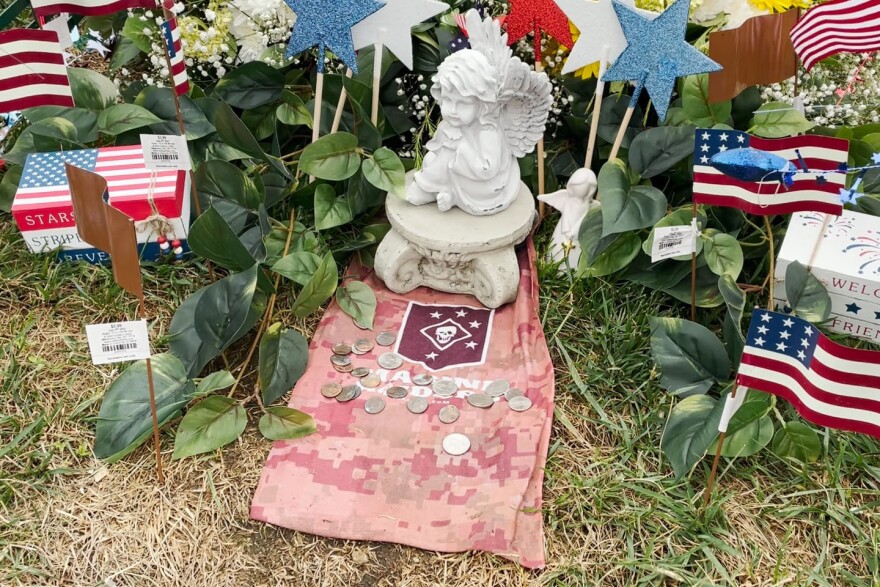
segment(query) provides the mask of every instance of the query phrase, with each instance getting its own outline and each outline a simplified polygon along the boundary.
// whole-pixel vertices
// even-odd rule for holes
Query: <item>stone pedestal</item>
[[[514,247],[524,241],[532,228],[536,213],[532,195],[526,184],[522,184],[517,199],[506,211],[490,216],[472,216],[457,208],[444,212],[438,210],[436,203],[415,206],[393,195],[386,197],[386,212],[392,228],[380,245],[375,260],[376,273],[392,291],[404,294],[424,285],[441,291],[474,295],[485,307],[496,308],[516,299],[520,274]]]

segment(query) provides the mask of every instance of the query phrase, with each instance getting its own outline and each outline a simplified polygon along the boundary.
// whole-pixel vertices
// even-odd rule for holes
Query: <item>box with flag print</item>
[[[832,303],[832,317],[826,325],[829,330],[880,344],[880,217],[845,210],[841,216],[826,215],[815,212],[801,212],[793,215],[778,257],[775,274],[776,285],[775,294],[777,308],[788,311],[784,285],[786,269],[794,260],[812,269],[812,273],[823,283],[830,295]]]
[[[11,211],[29,249],[37,254],[59,250],[59,256],[66,260],[83,260],[93,263],[104,263],[110,258],[81,240],[77,232],[64,164],[68,163],[99,174],[107,180],[109,203],[135,220],[143,260],[153,260],[159,257],[158,237],[163,235],[170,241],[177,239],[186,248],[190,214],[189,175],[186,171],[170,170],[152,171],[146,168],[141,145],[30,154],[27,159]]]

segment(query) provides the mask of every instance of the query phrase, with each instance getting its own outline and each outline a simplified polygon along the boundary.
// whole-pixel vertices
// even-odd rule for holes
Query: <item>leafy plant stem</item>
[[[769,244],[769,273],[768,277],[769,283],[769,290],[768,309],[772,311],[774,302],[774,293],[775,247],[774,238],[769,216],[764,216],[764,221],[767,233]]]
[[[244,375],[246,369],[250,362],[262,336],[271,321],[277,297],[277,293],[280,283],[281,275],[276,275],[274,286],[274,290],[270,297],[265,314],[257,333],[253,341],[246,357],[240,367],[238,375],[227,396],[232,397]],[[282,258],[287,255],[291,242],[295,227],[295,209],[291,208],[288,228],[288,232],[284,248]]]

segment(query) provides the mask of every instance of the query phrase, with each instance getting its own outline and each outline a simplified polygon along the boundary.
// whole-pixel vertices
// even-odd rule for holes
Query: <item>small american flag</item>
[[[808,70],[821,60],[841,52],[861,53],[880,50],[880,2],[876,0],[831,0],[809,10],[803,18],[791,29],[791,39],[796,52]]]
[[[172,84],[178,95],[188,94],[189,89],[189,84],[184,55],[180,38],[180,31],[176,19],[172,10],[174,4],[173,0],[164,0],[163,5],[166,22],[162,25],[163,35],[168,51],[170,57]]]
[[[759,215],[787,214],[799,211],[815,211],[838,215],[842,212],[840,194],[845,185],[845,175],[841,173],[822,174],[813,172],[800,172],[793,175],[793,184],[786,189],[777,181],[754,182],[739,180],[724,174],[710,165],[711,156],[726,150],[750,147],[775,154],[791,162],[800,170],[804,164],[810,170],[836,170],[848,161],[848,140],[816,135],[808,135],[779,139],[762,139],[739,131],[714,129],[696,129],[695,140],[693,197],[695,203],[719,206],[736,207],[748,213]],[[801,164],[798,152],[804,160]]]
[[[64,164],[69,163],[80,168],[97,173],[106,179],[111,203],[135,218],[144,218],[150,215],[150,208],[147,196],[151,193],[153,201],[160,213],[171,218],[179,216],[185,182],[184,172],[176,170],[161,170],[157,172],[146,169],[142,148],[138,145],[130,146],[30,154],[27,158],[13,206],[13,211],[24,211],[30,209],[46,209],[55,205],[71,203],[71,196]]]
[[[113,13],[128,9],[139,8],[151,9],[156,7],[156,0],[35,0],[31,0],[33,11],[38,18],[63,13],[68,13],[89,16],[94,16]]]
[[[770,311],[754,311],[737,380],[737,384],[779,396],[792,403],[805,419],[822,426],[868,434],[880,438],[880,352],[846,347],[833,342],[819,332],[815,326],[800,318]]]
[[[74,105],[64,58],[56,32],[49,30],[14,29],[0,33],[0,112],[12,112],[38,106],[58,106],[73,107]]]

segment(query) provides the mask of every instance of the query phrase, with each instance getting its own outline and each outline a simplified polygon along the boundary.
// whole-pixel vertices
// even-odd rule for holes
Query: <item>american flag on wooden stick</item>
[[[831,0],[809,10],[806,14],[792,29],[791,38],[796,52],[808,70],[821,60],[841,52],[861,53],[880,50],[880,0]]]
[[[754,311],[736,384],[776,395],[790,401],[805,419],[822,426],[867,434],[880,438],[880,352],[846,347],[831,341],[814,326],[803,319],[771,311]]]
[[[56,32],[48,30],[14,29],[0,32],[0,112],[11,112],[38,106],[60,106],[73,107],[74,105],[64,58]]]
[[[41,17],[63,13],[68,13],[89,16],[109,14],[127,9],[140,8],[150,9],[156,7],[156,0],[30,0],[35,16]]]
[[[178,26],[176,18],[172,10],[174,5],[173,0],[163,0],[163,6],[165,18],[166,19],[162,26],[163,36],[168,52],[170,59],[170,74],[172,78],[172,85],[179,96],[189,92],[189,84],[184,55],[181,42],[180,30]]]
[[[738,131],[714,129],[697,129],[695,135],[693,199],[695,203],[719,206],[736,207],[748,213],[759,215],[789,214],[800,211],[815,211],[838,215],[842,213],[840,194],[845,187],[846,176],[842,173],[821,174],[813,171],[836,170],[848,160],[849,142],[844,139],[815,135],[807,135],[778,139],[763,139]],[[724,174],[709,163],[713,155],[732,149],[749,147],[772,153],[792,163],[794,167],[803,171],[803,166],[812,171],[794,173],[792,186],[783,186],[775,180],[753,182],[740,180]]]

